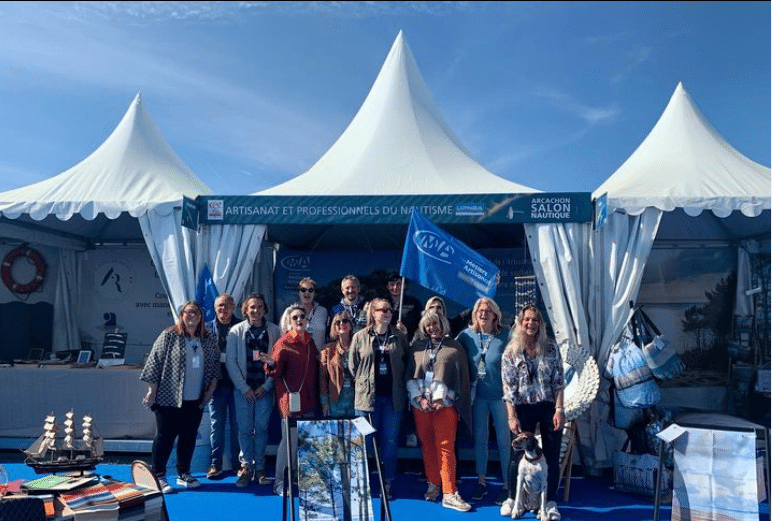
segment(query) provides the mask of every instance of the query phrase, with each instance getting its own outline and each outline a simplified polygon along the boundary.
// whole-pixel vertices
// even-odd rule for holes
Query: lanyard
[[[493,334],[486,334],[487,338],[487,342],[483,337],[483,333],[479,331],[479,335],[482,352],[481,353],[482,359],[484,360],[491,343],[493,339]]]
[[[424,364],[426,367],[426,354],[428,350],[429,354],[429,363],[427,367],[427,371],[433,371],[433,366],[436,359],[438,353],[442,346],[444,338],[440,340],[440,341],[436,348],[432,348],[431,338],[427,342],[427,347],[424,353]]]

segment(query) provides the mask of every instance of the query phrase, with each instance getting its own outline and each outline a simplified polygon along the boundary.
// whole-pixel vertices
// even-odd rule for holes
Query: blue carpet
[[[208,521],[226,519],[268,519],[272,521],[281,519],[282,499],[272,493],[272,486],[254,484],[244,489],[237,489],[235,485],[236,477],[229,473],[226,478],[216,481],[208,480],[202,475],[196,475],[203,485],[195,490],[179,490],[167,496],[167,507],[172,521]],[[616,521],[641,521],[653,519],[654,505],[651,498],[616,492],[611,481],[601,477],[574,477],[571,481],[569,502],[557,502],[564,520],[569,521],[596,520],[602,517]],[[400,473],[393,484],[394,499],[389,503],[393,521],[422,519],[429,520],[436,516],[446,519],[464,518],[470,521],[474,519],[502,519],[494,500],[500,489],[500,483],[493,482],[489,486],[487,495],[482,501],[474,502],[470,513],[462,513],[442,508],[439,503],[430,503],[422,499],[427,485],[416,473]],[[130,464],[104,464],[97,467],[97,474],[124,481],[131,481]],[[23,463],[2,463],[8,472],[12,481],[18,479],[30,480],[40,476]],[[476,481],[474,477],[464,476],[460,488],[461,496],[469,500]],[[660,520],[670,520],[671,508],[668,503],[660,507]],[[762,521],[769,521],[769,502],[760,504]],[[380,521],[380,503],[376,497],[372,502],[376,514],[375,521]],[[522,518],[526,520],[536,519],[534,514],[528,513]],[[297,510],[296,498],[296,519],[300,520]]]

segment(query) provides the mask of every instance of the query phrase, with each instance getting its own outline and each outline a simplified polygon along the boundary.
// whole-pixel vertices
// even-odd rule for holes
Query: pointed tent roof
[[[681,207],[687,215],[695,216],[710,208],[717,217],[726,217],[735,209],[752,218],[770,208],[772,190],[770,182],[770,169],[747,158],[726,142],[698,110],[680,81],[659,120],[646,138],[622,166],[593,192],[593,199],[608,193],[609,212],[619,208],[632,215],[641,214],[647,206],[669,212]]]
[[[77,214],[88,220],[93,220],[101,213],[111,219],[116,219],[123,212],[127,212],[134,218],[163,203],[179,201],[183,195],[194,198],[198,195],[211,195],[212,190],[188,168],[170,146],[148,113],[138,92],[123,118],[109,137],[87,158],[63,173],[24,187],[0,193],[0,214],[13,219],[27,213],[35,221],[43,220],[50,214],[64,221]]]
[[[274,187],[259,192],[253,195],[399,195],[473,193],[532,193],[540,191],[507,180],[491,173],[474,160],[448,126],[432,98],[403,35],[400,31],[366,99],[346,130],[332,146],[307,172]]]

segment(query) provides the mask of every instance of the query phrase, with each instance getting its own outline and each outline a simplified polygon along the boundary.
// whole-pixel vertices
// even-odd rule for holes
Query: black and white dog
[[[534,511],[540,521],[551,521],[547,509],[548,469],[546,461],[538,441],[534,434],[530,432],[521,432],[511,444],[516,451],[520,450],[525,451],[518,465],[516,492],[511,518],[516,519],[520,517],[527,511]]]

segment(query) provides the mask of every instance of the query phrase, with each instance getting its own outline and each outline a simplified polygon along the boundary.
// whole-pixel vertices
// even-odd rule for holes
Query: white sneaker
[[[174,488],[170,486],[165,476],[158,476],[157,478],[160,486],[161,492],[164,494],[168,494],[173,492]]]
[[[514,499],[508,497],[502,504],[500,508],[500,515],[503,517],[510,517],[512,513],[514,506]]]
[[[425,500],[430,501],[436,501],[440,494],[440,487],[430,482],[429,482],[427,491],[424,496]]]
[[[190,488],[188,489],[196,488],[200,486],[200,482],[195,478],[188,473],[184,473],[179,476],[176,481],[177,485],[178,485],[184,488]]]
[[[471,509],[471,505],[463,500],[460,496],[458,492],[451,494],[444,494],[442,501],[442,506],[446,508],[452,509],[463,512],[467,512]]]

